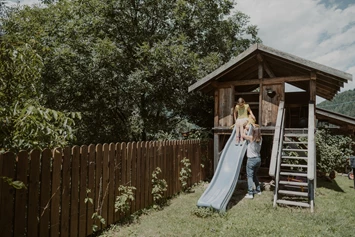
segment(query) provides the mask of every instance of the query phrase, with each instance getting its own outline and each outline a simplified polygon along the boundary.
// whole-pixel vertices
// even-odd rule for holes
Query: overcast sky
[[[237,4],[236,9],[250,16],[250,22],[258,26],[259,30],[259,36],[262,40],[263,44],[288,53],[340,70],[353,74],[353,81],[345,85],[341,91],[355,89],[355,0],[236,0]],[[38,0],[22,0],[21,3],[38,3]]]

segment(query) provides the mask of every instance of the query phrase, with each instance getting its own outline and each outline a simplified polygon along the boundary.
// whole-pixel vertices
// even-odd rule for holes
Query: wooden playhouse
[[[314,133],[315,133],[317,116],[324,121],[329,121],[338,125],[340,129],[343,128],[354,133],[355,129],[355,119],[315,108],[316,96],[331,100],[345,83],[352,80],[352,75],[266,46],[261,44],[254,44],[245,51],[189,87],[189,91],[199,91],[214,96],[214,167],[216,168],[220,153],[226,141],[226,136],[230,136],[233,123],[233,111],[237,101],[240,96],[249,104],[261,128],[262,134],[270,137],[269,148],[263,156],[268,157],[269,175],[275,178],[275,188],[274,207],[278,204],[292,205],[308,207],[313,211],[314,202],[314,193],[316,177],[316,163]],[[284,92],[287,87],[299,88],[297,92]]]

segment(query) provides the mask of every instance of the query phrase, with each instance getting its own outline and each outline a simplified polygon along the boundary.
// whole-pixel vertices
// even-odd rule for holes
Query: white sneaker
[[[260,192],[257,192],[255,189],[254,191],[254,194],[261,195],[262,194],[261,190]]]
[[[247,194],[246,193],[245,198],[249,199],[253,199],[253,195],[249,194]]]

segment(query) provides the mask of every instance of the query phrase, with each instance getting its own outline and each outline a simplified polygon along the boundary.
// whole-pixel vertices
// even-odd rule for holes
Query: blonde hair
[[[261,140],[261,133],[260,128],[259,126],[255,126],[252,132],[252,141],[257,142],[259,143]]]
[[[245,104],[245,100],[244,99],[240,97],[237,102],[238,105]]]

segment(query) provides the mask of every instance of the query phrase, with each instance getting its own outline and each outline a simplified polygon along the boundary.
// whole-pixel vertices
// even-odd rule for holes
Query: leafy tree
[[[33,46],[42,57],[44,64],[42,75],[42,91],[44,104],[51,109],[69,111],[80,111],[84,117],[78,127],[79,143],[91,143],[117,141],[154,139],[158,131],[170,133],[178,123],[186,119],[203,127],[212,126],[212,99],[198,93],[187,93],[188,86],[249,47],[251,43],[259,42],[256,26],[249,25],[248,17],[240,12],[230,15],[234,2],[227,0],[153,0],[149,1],[97,0],[61,0],[44,8],[38,7],[25,7],[13,13],[5,24],[6,31],[10,35],[15,35],[23,42],[33,42]]]
[[[352,153],[351,146],[353,142],[351,138],[347,136],[335,135],[331,134],[328,130],[322,129],[318,129],[316,135],[317,164],[317,168],[322,172],[330,174],[329,173],[334,170],[335,171],[342,172],[345,170],[345,166],[347,162],[346,158],[348,158]]]
[[[2,36],[0,43],[0,128],[0,151],[27,149],[38,147],[52,147],[60,145],[65,145],[74,138],[72,127],[74,123],[74,118],[80,116],[76,113],[67,114],[43,107],[40,103],[40,97],[39,90],[41,87],[40,78],[40,74],[43,67],[42,59],[30,45],[21,43],[12,38]]]

